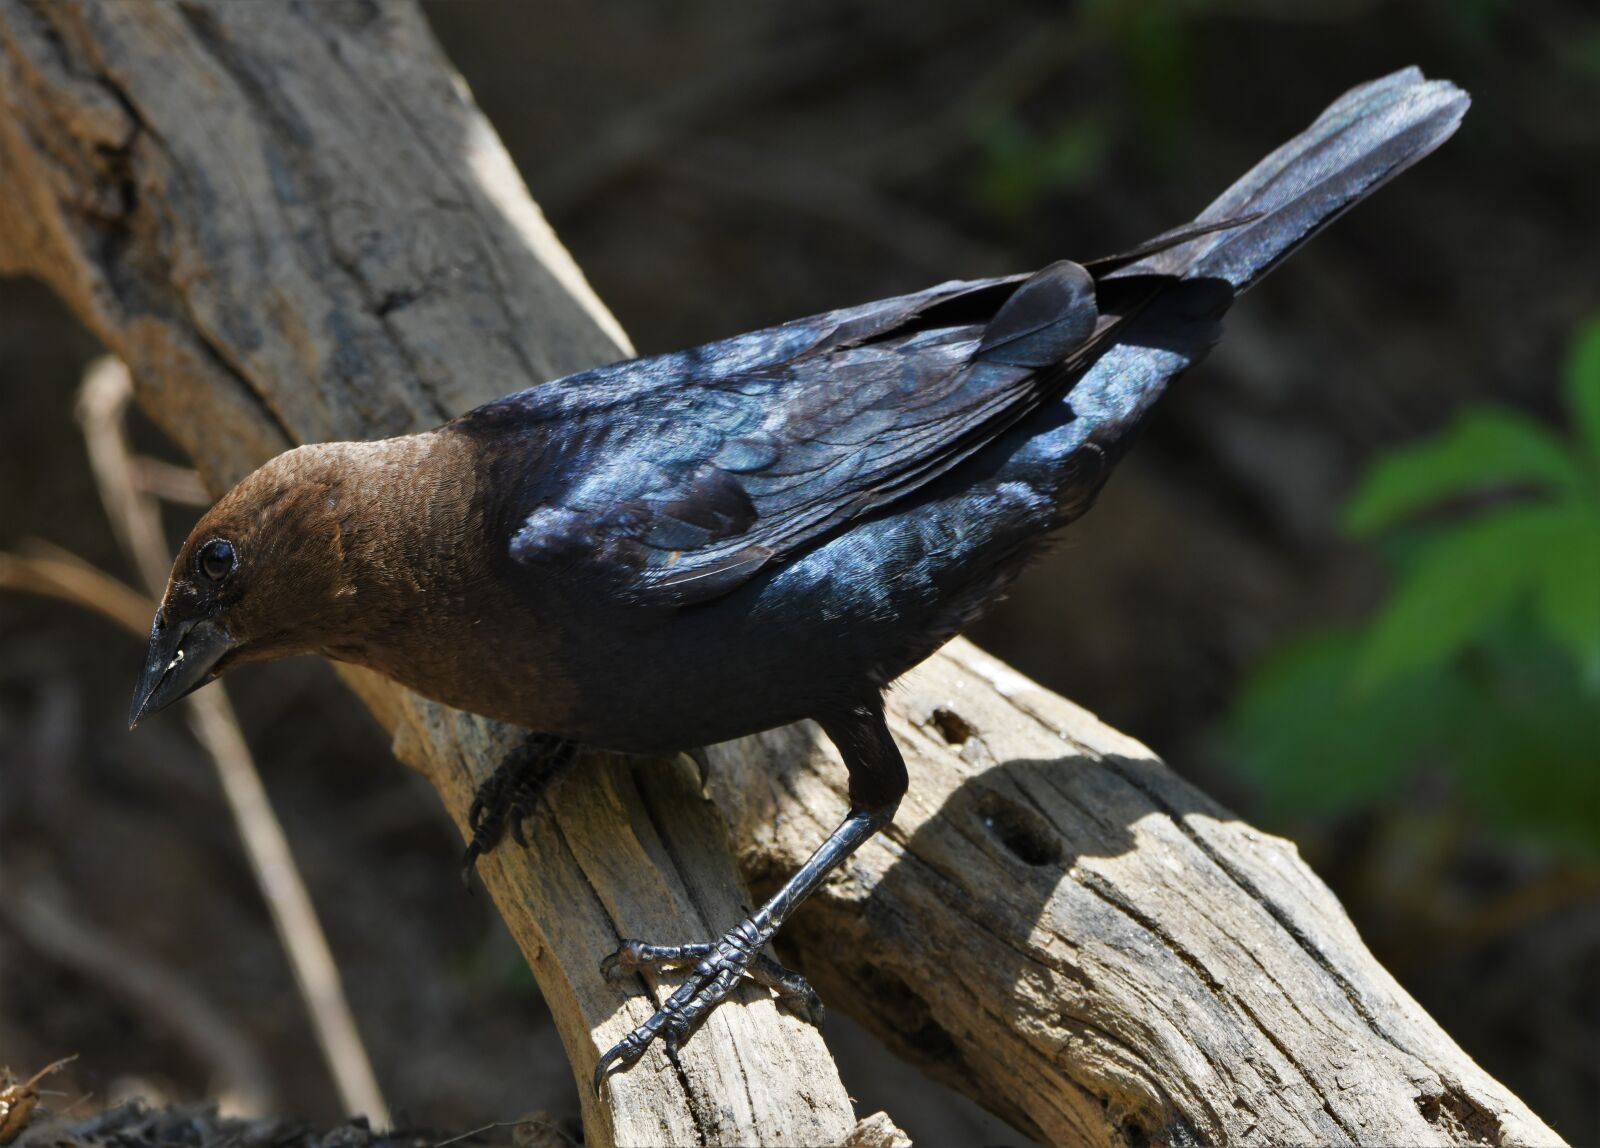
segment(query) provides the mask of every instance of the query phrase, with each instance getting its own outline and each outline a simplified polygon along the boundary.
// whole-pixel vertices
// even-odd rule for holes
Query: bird
[[[626,940],[602,964],[609,973],[688,965],[691,973],[651,1017],[598,1059],[593,1084],[634,1065],[658,1039],[669,1057],[745,977],[766,985],[803,1017],[821,1018],[816,992],[763,951],[808,893],[891,821],[909,780],[883,712],[884,689],[983,614],[1057,531],[1085,513],[1170,382],[1206,355],[1232,302],[1335,218],[1453,135],[1471,101],[1456,85],[1408,68],[1351,89],[1186,224],[1112,257],[1052,263],[1037,272],[943,284],[915,293],[824,313],[695,347],[595,368],[496,399],[429,431],[378,440],[301,445],[265,463],[206,511],[180,549],[155,617],[130,712],[130,727],[237,665],[311,652],[371,668],[429,698],[525,728],[528,737],[480,788],[470,812],[466,870],[509,831],[519,842],[533,805],[580,762],[577,746],[648,755],[675,754],[810,718],[836,746],[848,774],[849,813],[777,892],[719,938],[687,945]]]

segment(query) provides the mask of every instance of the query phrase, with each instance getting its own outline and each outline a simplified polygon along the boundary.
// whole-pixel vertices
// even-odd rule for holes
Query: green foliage
[[[1000,111],[984,117],[975,132],[983,150],[983,163],[978,167],[976,193],[980,201],[997,215],[1011,220],[1025,215],[1047,195],[1092,183],[1099,171],[1106,147],[1106,134],[1100,119],[1090,113],[1067,119],[1045,132],[1034,132],[1010,112]]]
[[[1357,535],[1373,535],[1455,496],[1467,495],[1515,484],[1546,490],[1576,488],[1582,476],[1563,442],[1527,417],[1508,411],[1476,409],[1463,414],[1456,424],[1433,440],[1394,453],[1374,465],[1346,510],[1346,527]]]
[[[1179,159],[1194,92],[1194,26],[1199,20],[1215,14],[1216,0],[1091,0],[1080,9],[1085,32],[1105,42],[1105,52],[1121,60],[1127,71],[1135,116],[1128,130],[1144,159],[1168,167]]]
[[[1452,770],[1466,798],[1485,820],[1556,848],[1600,853],[1600,320],[1579,331],[1565,373],[1565,397],[1575,432],[1569,442],[1513,411],[1473,409],[1431,440],[1393,453],[1373,465],[1346,508],[1350,533],[1387,542],[1395,572],[1393,592],[1373,618],[1353,632],[1305,635],[1257,669],[1227,722],[1231,756],[1274,806],[1283,812],[1332,812],[1388,797],[1422,765]]]
[[[1118,60],[1127,78],[1131,117],[1106,111],[1118,102],[1085,103],[1072,113],[1044,124],[1030,125],[1017,105],[1006,104],[979,109],[966,125],[980,153],[972,187],[976,201],[1000,219],[1014,223],[1024,219],[1051,196],[1098,182],[1106,156],[1114,148],[1130,148],[1144,161],[1162,165],[1178,158],[1193,95],[1192,28],[1198,19],[1215,13],[1215,0],[1083,0],[1070,17],[1070,37],[1078,47],[1076,57]]]
[[[1508,0],[1456,0],[1454,7],[1456,35],[1467,42],[1478,45],[1488,45],[1493,43],[1496,30],[1500,25],[1508,5]]]
[[[1574,414],[1574,418],[1590,468],[1591,489],[1600,494],[1600,317],[1589,321],[1581,331],[1569,360],[1566,376],[1568,398]]]
[[[1564,44],[1559,54],[1559,62],[1568,75],[1574,80],[1587,86],[1600,86],[1600,30],[1591,30],[1581,34]]]
[[[1241,695],[1231,720],[1236,746],[1231,759],[1262,791],[1279,812],[1340,811],[1382,797],[1404,780],[1407,764],[1427,749],[1427,732],[1444,724],[1467,701],[1459,682],[1437,675],[1414,675],[1406,688],[1361,697],[1349,685],[1361,643],[1356,635],[1330,632],[1306,636],[1263,664]]]
[[[1542,602],[1559,597],[1564,607],[1588,536],[1600,531],[1600,520],[1590,508],[1536,505],[1503,509],[1470,518],[1433,535],[1413,548],[1392,597],[1371,625],[1363,642],[1356,684],[1365,693],[1391,686],[1409,672],[1443,665],[1482,637],[1487,627],[1519,602],[1532,597]],[[1581,657],[1594,643],[1573,624],[1581,621],[1582,609],[1563,608],[1540,614],[1541,621],[1551,621],[1546,637],[1570,643]],[[1590,583],[1591,593],[1600,594],[1599,577]]]

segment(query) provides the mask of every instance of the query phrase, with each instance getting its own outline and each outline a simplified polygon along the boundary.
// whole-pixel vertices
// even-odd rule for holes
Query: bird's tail
[[[1353,88],[1330,105],[1312,125],[1267,156],[1211,204],[1184,231],[1239,219],[1246,222],[1202,234],[1111,271],[1107,278],[1152,273],[1224,280],[1241,294],[1343,212],[1439,146],[1454,133],[1470,103],[1469,96],[1447,80],[1428,80],[1413,66]]]
[[[1072,376],[1063,401],[1018,428],[1027,445],[1014,456],[1016,466],[1034,486],[1054,488],[1056,525],[1083,514],[1169,381],[1202,359],[1221,331],[1221,318],[1234,299],[1348,208],[1440,145],[1455,131],[1470,102],[1466,94],[1447,81],[1428,81],[1413,67],[1352,89],[1333,103],[1312,125],[1261,161],[1188,225],[1154,238],[1130,252],[1082,265],[1094,280],[1099,327],[1114,333],[1081,375]],[[1066,305],[1057,324],[1042,323],[1026,314],[1025,338],[1004,342],[984,336],[1014,363],[1020,353],[1048,349],[1056,330],[1082,324],[1081,309]],[[1023,312],[1038,308],[1026,283],[1012,297]],[[1061,276],[1048,268],[1033,278],[1048,287]],[[990,324],[1001,324],[1010,302]],[[1070,303],[1072,292],[1054,292]]]

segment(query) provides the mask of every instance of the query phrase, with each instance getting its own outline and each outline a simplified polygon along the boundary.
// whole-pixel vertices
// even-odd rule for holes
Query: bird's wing
[[[675,606],[700,602],[728,593],[767,567],[809,547],[842,524],[915,491],[983,447],[1056,390],[1103,343],[1117,317],[1100,315],[1090,272],[1064,261],[1028,277],[948,284],[923,293],[801,321],[685,352],[603,368],[486,407],[467,419],[526,418],[534,405],[545,425],[533,478],[522,486],[510,550],[521,565],[636,604]]]
[[[524,423],[533,413],[544,426],[537,458],[517,498],[510,554],[525,567],[561,573],[639,604],[683,605],[726,594],[766,567],[812,544],[839,525],[915,490],[986,444],[1039,402],[1042,378],[1094,339],[1098,320],[1093,279],[1081,266],[1062,262],[1030,278],[947,284],[928,292],[798,322],[690,351],[603,368],[483,408],[463,421],[481,431]]]

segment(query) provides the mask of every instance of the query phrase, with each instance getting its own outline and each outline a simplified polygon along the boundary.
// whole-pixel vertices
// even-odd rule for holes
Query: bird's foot
[[[479,857],[487,855],[497,847],[508,828],[518,846],[527,846],[522,827],[534,811],[539,799],[576,761],[578,746],[571,741],[547,735],[531,735],[511,752],[491,776],[479,786],[466,818],[473,835],[463,854],[462,879],[468,882]]]
[[[824,1012],[820,997],[804,978],[759,951],[772,936],[747,918],[717,942],[667,946],[652,945],[639,940],[625,940],[617,951],[602,962],[601,971],[613,978],[646,969],[658,969],[693,964],[691,975],[652,1016],[600,1057],[594,1073],[594,1087],[598,1093],[611,1069],[619,1064],[624,1071],[640,1059],[653,1039],[661,1038],[668,1057],[676,1062],[678,1049],[745,975],[772,990],[780,1002],[810,1024],[821,1026]]]

